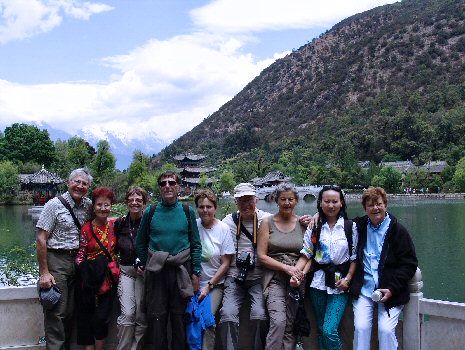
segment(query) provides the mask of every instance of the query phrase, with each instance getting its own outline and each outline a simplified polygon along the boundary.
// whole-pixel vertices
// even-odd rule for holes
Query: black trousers
[[[77,345],[93,345],[96,340],[101,340],[106,338],[108,334],[108,328],[110,320],[114,297],[115,295],[113,290],[102,295],[97,295],[95,299],[95,308],[92,313],[87,311],[82,308],[77,307]]]
[[[175,350],[182,350],[187,349],[184,315],[188,300],[182,297],[176,280],[177,267],[167,266],[165,266],[159,273],[153,274],[146,281],[146,299],[148,328],[146,336],[151,348],[155,349],[166,350],[170,349]],[[168,346],[168,334],[171,338],[171,347]]]

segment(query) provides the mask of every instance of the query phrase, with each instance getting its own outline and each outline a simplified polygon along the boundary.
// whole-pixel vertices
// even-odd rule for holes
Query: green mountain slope
[[[306,162],[338,163],[347,153],[357,159],[374,161],[410,159],[418,163],[442,158],[453,164],[465,153],[465,1],[439,0],[406,0],[400,3],[380,7],[346,19],[313,41],[272,64],[231,100],[193,129],[175,141],[161,152],[161,159],[167,159],[179,152],[192,151],[207,154],[213,163],[230,158],[241,152],[262,151],[278,159],[283,151],[300,152]]]

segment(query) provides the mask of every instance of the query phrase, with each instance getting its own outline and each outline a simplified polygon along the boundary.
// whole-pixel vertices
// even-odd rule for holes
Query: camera
[[[139,258],[136,258],[133,266],[134,266],[135,269],[142,268],[140,269],[144,269],[144,266]]]
[[[245,282],[246,280],[248,271],[254,268],[255,266],[255,262],[253,258],[252,259],[249,252],[241,252],[236,258],[236,266],[239,270],[239,272],[236,278],[235,277],[236,282],[241,284]]]

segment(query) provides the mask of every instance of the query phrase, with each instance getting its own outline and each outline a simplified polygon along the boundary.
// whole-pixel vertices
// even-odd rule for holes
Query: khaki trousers
[[[141,301],[144,290],[144,281],[143,276],[138,275],[134,267],[121,265],[121,272],[118,287],[118,295],[121,308],[121,313],[117,320],[118,332],[117,336],[118,340],[117,350],[142,350],[144,343],[144,338],[147,327],[146,318],[145,314],[141,311]]]
[[[216,285],[209,293],[211,301],[211,306],[212,314],[215,315],[219,308],[221,304],[223,297],[223,284],[219,285]],[[214,350],[215,348],[216,330],[216,326],[214,327],[207,328],[203,336],[202,350]]]
[[[251,301],[250,314],[250,322],[251,333],[254,334],[253,345],[249,343],[250,349],[263,349],[262,334],[265,328],[265,322],[267,319],[264,302],[262,284],[261,278],[254,280],[248,280],[241,284],[237,283],[232,276],[225,277],[224,287],[223,304],[220,313],[221,314],[220,325],[221,342],[224,350],[235,350],[238,348],[239,334],[239,314],[246,297],[249,296]]]
[[[268,293],[266,299],[266,305],[270,320],[270,324],[269,331],[266,338],[266,350],[291,350],[295,349],[296,343],[296,339],[293,333],[293,328],[298,306],[298,302],[289,297],[290,288],[288,284],[274,279],[272,279],[268,287]]]
[[[54,278],[56,283],[62,294],[57,306],[51,310],[44,310],[44,324],[46,344],[47,350],[60,350],[69,348],[69,341],[71,334],[74,306],[75,267],[74,256],[66,252],[47,250],[47,262],[49,271]]]

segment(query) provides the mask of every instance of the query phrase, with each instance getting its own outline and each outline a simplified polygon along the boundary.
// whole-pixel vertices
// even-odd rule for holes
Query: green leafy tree
[[[372,178],[371,185],[376,186],[382,187],[389,193],[397,193],[400,188],[402,178],[402,174],[394,168],[390,167],[383,167],[380,171],[378,175],[376,175]]]
[[[95,183],[99,185],[108,185],[115,172],[115,168],[116,160],[110,149],[109,143],[105,140],[100,140],[97,145],[97,152],[90,166]]]
[[[455,172],[453,178],[453,182],[455,186],[456,191],[465,192],[465,157],[464,157],[459,160],[457,164],[456,163]]]
[[[199,185],[198,183],[199,188],[207,188],[208,182],[208,177],[206,173],[201,173],[199,179]]]
[[[238,130],[226,136],[223,143],[223,152],[229,157],[243,151],[248,151],[259,146],[260,140],[254,128],[250,125],[246,125]]]
[[[158,194],[157,175],[158,174],[145,172],[140,176],[138,177],[132,185],[138,186],[143,188],[148,192],[153,195],[154,193]]]
[[[39,171],[40,169],[41,171],[41,165],[32,161],[24,163],[18,165],[18,169],[19,173],[26,174],[31,174]]]
[[[139,150],[135,150],[133,154],[133,159],[128,169],[128,179],[129,185],[135,184],[138,180],[140,178],[148,173],[149,162],[150,160],[148,156],[143,153]]]
[[[320,185],[324,183],[325,174],[324,167],[323,167],[319,165],[312,165],[309,170],[308,178],[309,182],[309,184],[316,185]]]
[[[116,170],[112,176],[106,181],[106,185],[113,189],[116,195],[118,204],[119,203],[124,202],[124,198],[127,190],[128,188],[128,176],[127,172],[122,172],[118,170]]]
[[[69,158],[69,146],[68,141],[57,140],[55,143],[55,161],[52,165],[52,170],[56,172],[58,175],[64,179],[66,179],[70,173],[72,169],[71,162]]]
[[[236,183],[235,182],[234,175],[232,171],[230,170],[225,170],[219,175],[219,180],[217,184],[217,191],[220,192],[228,192],[232,193],[233,190]]]
[[[299,185],[306,184],[308,181],[309,169],[301,165],[297,165],[293,167],[292,175],[292,179],[295,184]]]
[[[55,153],[53,144],[50,138],[47,130],[41,130],[35,126],[21,123],[15,123],[5,129],[3,138],[0,139],[0,150],[1,158],[9,160],[16,164],[21,163],[34,162],[39,164],[43,164],[48,167],[54,160]]]
[[[80,168],[85,167],[89,167],[91,163],[96,152],[94,148],[86,141],[78,136],[74,136],[68,140],[68,160],[70,165],[70,169]]]
[[[7,201],[11,200],[19,188],[19,179],[18,170],[17,166],[10,161],[2,161],[0,164],[0,196],[3,200]]]
[[[411,172],[407,174],[406,175],[404,179],[404,186],[418,189],[422,189],[426,190],[426,188],[430,188],[432,185],[432,176],[429,175],[429,173],[423,170],[419,170],[417,171]]]

